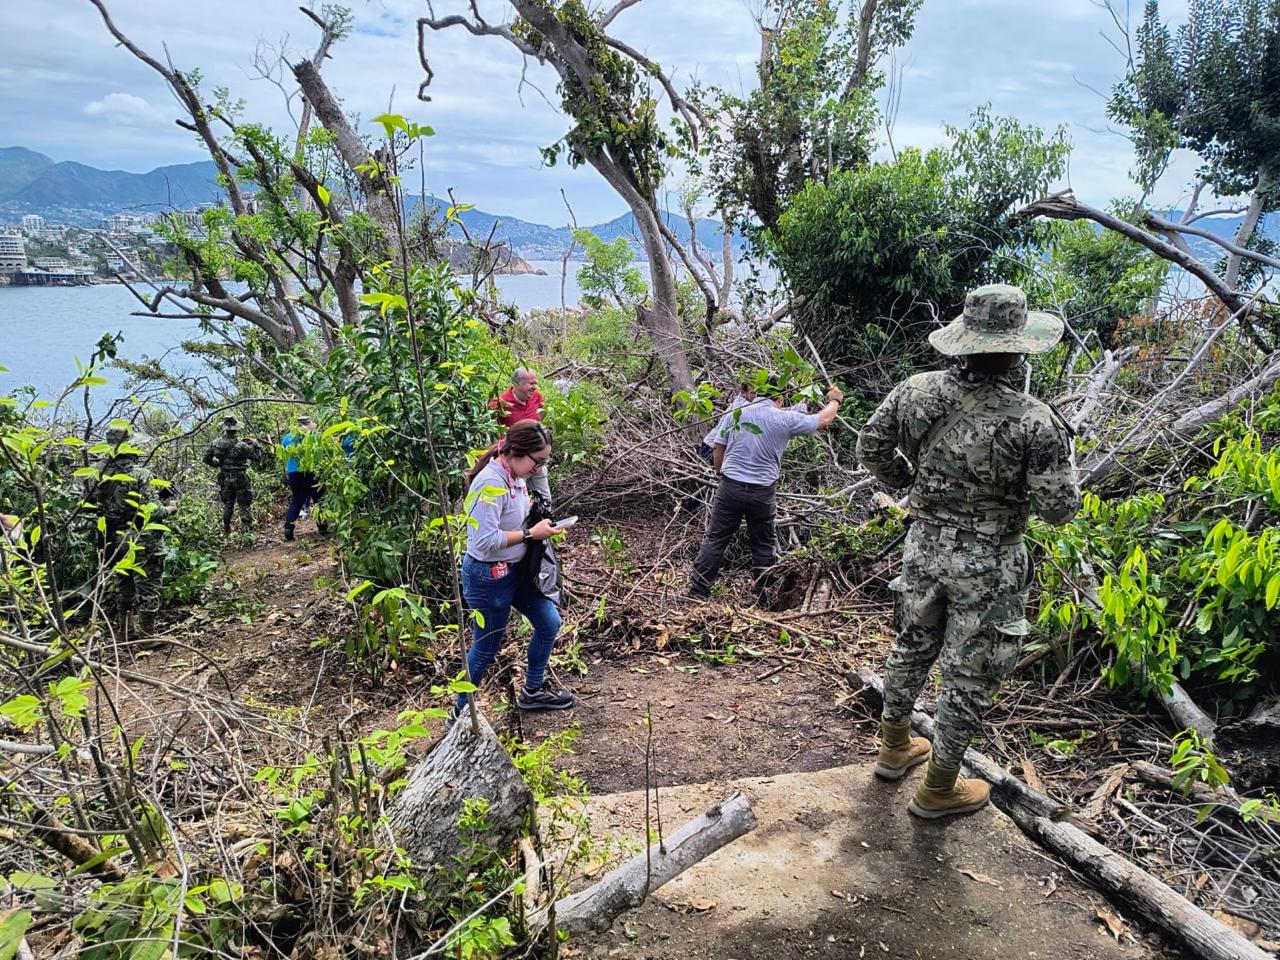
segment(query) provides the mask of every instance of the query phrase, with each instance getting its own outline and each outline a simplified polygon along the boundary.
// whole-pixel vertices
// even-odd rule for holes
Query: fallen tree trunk
[[[1035,816],[1015,806],[1006,812],[1024,831],[1072,865],[1117,900],[1187,946],[1194,955],[1205,960],[1275,960],[1273,956],[1187,900],[1168,886],[1070,824]]]
[[[1186,945],[1202,960],[1274,960],[1273,956],[1217,920],[1154,877],[1088,835],[1082,827],[1096,827],[1069,809],[1017,780],[984,754],[970,748],[965,755],[964,768],[991,784],[993,801],[1025,832],[1090,878],[1097,886]],[[868,668],[860,668],[857,675],[866,688],[883,698],[883,679]],[[913,726],[921,734],[933,739],[934,719],[918,709],[912,715]]]
[[[605,931],[620,914],[641,904],[650,893],[713,853],[758,826],[748,798],[740,792],[736,792],[725,800],[716,804],[663,840],[608,873],[589,888],[561,899],[555,903],[555,921],[558,929],[576,933]],[[536,930],[544,928],[549,922],[549,910],[545,909],[534,915],[530,925]]]
[[[1169,693],[1160,692],[1161,700],[1173,720],[1183,729],[1193,729],[1208,745],[1212,745],[1216,730],[1216,723],[1195,702],[1180,684],[1174,680]]]
[[[488,802],[484,842],[499,850],[515,843],[531,811],[532,794],[489,724],[477,711],[478,732],[473,731],[469,715],[465,712],[448,733],[410,773],[408,784],[397,796],[390,809],[390,823],[400,843],[414,862],[423,866],[448,861],[456,854],[461,854],[470,841],[457,827],[466,800],[482,799]]]

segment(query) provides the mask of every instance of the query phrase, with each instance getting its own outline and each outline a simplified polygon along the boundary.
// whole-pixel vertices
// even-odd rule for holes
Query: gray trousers
[[[707,534],[694,564],[689,593],[699,596],[706,596],[717,577],[727,548],[744,518],[750,542],[757,599],[762,599],[767,586],[767,571],[774,564],[776,555],[775,512],[776,485],[749,484],[723,476],[712,503]]]
[[[541,495],[549,502],[551,501],[551,495],[547,470],[545,465],[535,470],[527,479],[527,486],[532,493],[537,493]]]

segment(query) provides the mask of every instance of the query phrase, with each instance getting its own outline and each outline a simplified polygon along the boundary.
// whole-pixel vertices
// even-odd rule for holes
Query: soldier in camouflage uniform
[[[137,545],[134,561],[137,568],[112,575],[119,577],[111,602],[117,621],[117,636],[128,636],[130,615],[137,613],[137,628],[143,636],[153,632],[156,615],[160,608],[162,583],[165,563],[164,531],[147,527],[164,523],[166,517],[176,512],[172,489],[139,462],[142,447],[148,442],[147,438],[124,427],[113,427],[106,432],[106,440],[113,448],[109,456],[97,466],[99,476],[91,481],[85,499],[96,508],[105,525],[100,535],[104,569],[113,567],[128,555],[130,546]]]
[[[1023,534],[1032,512],[1054,525],[1071,520],[1080,505],[1068,428],[1048,405],[1023,393],[1009,373],[1023,355],[1050,350],[1062,336],[1063,324],[1059,317],[1027,311],[1025,295],[1016,287],[990,284],[969,293],[962,317],[930,335],[930,343],[944,355],[964,358],[963,367],[916,375],[895,387],[862,429],[858,442],[858,458],[879,480],[896,489],[907,488],[910,518],[901,574],[891,586],[898,592],[898,637],[886,665],[880,751],[875,770],[880,777],[897,781],[916,765],[930,760],[926,776],[908,807],[915,815],[932,818],[978,810],[990,798],[987,784],[957,776],[965,750],[980,728],[981,718],[1016,659],[1029,626],[1024,614],[1033,573]],[[910,735],[911,711],[933,664],[940,659],[942,678],[934,743]]]
[[[213,442],[204,455],[203,461],[207,466],[219,468],[220,499],[223,505],[223,535],[229,535],[235,507],[238,503],[243,530],[251,530],[253,526],[251,507],[252,501],[252,491],[250,479],[247,472],[250,465],[259,461],[263,455],[263,451],[253,439],[246,440],[239,438],[240,423],[234,416],[228,416],[223,419],[224,434]]]

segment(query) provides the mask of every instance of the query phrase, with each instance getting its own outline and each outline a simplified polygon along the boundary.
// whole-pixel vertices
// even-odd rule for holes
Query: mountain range
[[[145,174],[103,170],[73,161],[56,162],[45,155],[22,147],[0,147],[0,222],[17,222],[23,214],[40,214],[49,222],[96,228],[102,219],[118,212],[145,212],[174,208],[186,208],[217,201],[221,195],[215,165],[209,161],[159,167]],[[515,254],[527,260],[560,259],[571,246],[571,230],[566,226],[550,226],[472,208],[458,215],[475,242],[485,240],[493,229],[495,240],[505,241]],[[634,216],[630,213],[588,228],[606,241],[627,236],[638,247]],[[718,254],[722,227],[719,221],[705,219],[698,224],[698,241]],[[689,237],[689,222],[682,216],[668,215],[673,232],[685,243]],[[734,246],[739,255],[745,250],[745,238],[735,233]],[[427,204],[447,208],[450,201],[428,196]],[[419,204],[419,197],[408,197],[405,203],[408,214]],[[455,225],[449,232],[459,238],[463,231]]]
[[[38,213],[49,221],[96,228],[104,217],[120,212],[142,212],[173,208],[188,208],[218,200],[221,195],[212,161],[163,166],[142,174],[104,170],[72,161],[56,162],[42,154],[22,147],[0,147],[0,222],[17,222],[23,214]],[[495,240],[505,241],[513,253],[526,260],[559,260],[572,245],[571,230],[566,226],[551,226],[472,208],[458,215],[475,242],[485,240],[492,229]],[[626,236],[642,257],[633,214],[629,213],[588,228],[607,242]],[[708,218],[698,222],[698,240],[714,258],[718,258],[722,224]],[[1239,215],[1213,217],[1198,221],[1197,225],[1224,239],[1232,238],[1242,219]],[[1212,263],[1222,255],[1222,250],[1204,238],[1188,236],[1189,244],[1199,257]],[[674,233],[687,244],[691,228],[683,216],[666,215]],[[1262,231],[1273,239],[1280,238],[1280,216],[1273,214],[1264,220]],[[746,252],[746,240],[735,230],[734,249],[739,258]],[[428,196],[427,204],[447,208],[450,201]],[[404,205],[409,216],[420,200],[409,196]],[[462,232],[456,225],[450,228],[450,235],[460,240]],[[1170,211],[1165,215],[1176,221],[1181,211]]]

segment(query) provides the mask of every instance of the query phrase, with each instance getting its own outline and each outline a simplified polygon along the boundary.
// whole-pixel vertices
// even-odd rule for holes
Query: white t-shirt
[[[743,483],[770,485],[776,482],[781,472],[782,457],[792,437],[815,434],[819,428],[819,417],[777,408],[772,400],[762,398],[726,413],[717,426],[713,443],[722,443],[726,447],[721,472],[725,476]]]

